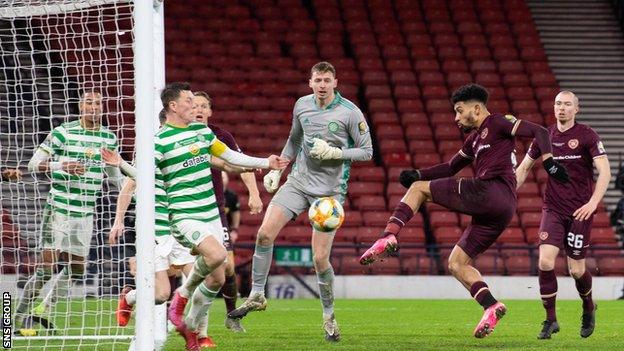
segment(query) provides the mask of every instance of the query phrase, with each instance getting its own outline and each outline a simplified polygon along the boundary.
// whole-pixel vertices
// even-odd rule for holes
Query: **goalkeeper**
[[[314,93],[300,98],[295,104],[293,112],[293,122],[289,137],[282,151],[281,156],[295,162],[286,182],[273,198],[267,209],[263,222],[258,231],[252,267],[252,288],[249,298],[238,308],[227,315],[233,318],[241,318],[251,311],[266,309],[265,287],[272,259],[273,243],[279,232],[287,223],[309,208],[310,204],[318,197],[332,196],[342,203],[344,202],[349,174],[352,161],[366,161],[371,159],[373,153],[369,128],[361,111],[351,102],[340,95],[335,89],[337,85],[336,72],[333,66],[327,62],[320,62],[312,67],[309,86]],[[325,339],[329,341],[338,341],[341,336],[334,316],[333,297],[333,287],[334,273],[329,258],[335,232],[326,233],[314,231],[312,235],[312,246],[323,312]],[[282,170],[268,172],[264,179],[264,187],[271,193],[277,191]]]

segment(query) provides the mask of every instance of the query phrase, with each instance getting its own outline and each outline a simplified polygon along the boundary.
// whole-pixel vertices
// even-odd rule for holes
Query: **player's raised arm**
[[[56,129],[51,132],[43,143],[38,147],[28,164],[28,170],[31,172],[41,172],[64,171],[72,175],[81,175],[85,173],[86,169],[85,165],[76,161],[54,161],[50,158],[55,154],[56,150],[60,150],[63,146],[61,141],[63,138],[58,130]]]
[[[549,175],[558,181],[563,182],[568,182],[569,178],[566,169],[553,158],[551,140],[547,129],[529,121],[523,120],[518,120],[515,124],[512,131],[512,135],[523,137],[535,137],[534,144],[540,149],[543,162],[543,166]]]
[[[448,162],[442,163],[429,167],[418,170],[417,169],[405,170],[401,172],[399,179],[400,183],[406,188],[410,187],[412,183],[421,180],[430,180],[448,177],[452,176],[467,166],[471,164],[474,159],[475,158],[471,155],[470,146],[474,137],[469,137],[466,141],[463,148],[454,155]]]
[[[288,165],[289,161],[288,159],[274,155],[271,155],[266,158],[261,158],[249,156],[229,149],[224,143],[215,138],[215,140],[210,147],[210,153],[215,156],[219,157],[231,164],[237,166],[256,169],[257,168],[277,170],[283,169]]]

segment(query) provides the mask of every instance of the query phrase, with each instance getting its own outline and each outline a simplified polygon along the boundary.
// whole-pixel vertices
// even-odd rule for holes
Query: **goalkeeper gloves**
[[[560,164],[553,159],[553,157],[550,157],[543,161],[543,166],[548,174],[556,180],[560,182],[565,183],[569,181],[569,177],[567,172],[565,168]]]
[[[330,146],[326,141],[317,138],[313,138],[313,145],[310,151],[309,155],[313,158],[321,160],[342,159],[342,150],[339,148]]]
[[[400,175],[399,177],[399,181],[404,188],[409,188],[412,184],[413,183],[421,179],[421,175],[419,170],[413,169],[411,170],[403,170]]]
[[[281,176],[283,170],[272,170],[266,174],[263,179],[263,184],[268,193],[273,193],[278,189]]]

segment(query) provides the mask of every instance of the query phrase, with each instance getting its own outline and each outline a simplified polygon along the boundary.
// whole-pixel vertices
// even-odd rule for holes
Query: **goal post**
[[[0,183],[1,252],[0,259],[0,287],[12,297],[13,317],[24,287],[41,262],[41,233],[53,176],[45,173],[30,173],[27,166],[34,152],[56,126],[79,119],[79,102],[84,91],[99,91],[102,96],[102,124],[118,137],[119,150],[127,160],[137,153],[138,180],[136,253],[134,239],[111,246],[107,240],[114,215],[117,190],[112,183],[105,180],[93,209],[93,235],[84,273],[81,279],[72,280],[66,295],[51,291],[51,285],[61,285],[63,268],[71,266],[60,257],[52,272],[52,276],[32,302],[34,308],[51,295],[54,301],[49,310],[28,310],[30,324],[41,320],[54,324],[54,330],[38,324],[35,335],[13,335],[12,346],[15,350],[40,348],[50,350],[101,348],[118,350],[127,349],[136,332],[136,350],[153,350],[164,343],[166,325],[162,312],[156,321],[154,306],[153,237],[154,217],[153,140],[159,107],[159,91],[164,85],[164,28],[162,0],[2,0],[0,7],[0,170],[19,169],[22,174],[21,179],[3,179]],[[132,281],[126,259],[136,254],[138,261],[136,321],[124,328],[117,326],[115,316],[118,294],[124,284]]]

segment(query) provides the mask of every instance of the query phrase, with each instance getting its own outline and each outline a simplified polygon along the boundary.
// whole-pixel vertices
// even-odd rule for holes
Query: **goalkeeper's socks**
[[[484,308],[484,310],[497,303],[497,300],[493,296],[490,291],[488,285],[482,281],[478,281],[473,284],[470,289],[470,293],[473,298]]]
[[[224,300],[226,307],[228,313],[236,308],[236,304],[238,292],[236,279],[236,275],[235,274],[225,277],[225,282],[221,289]]]
[[[391,216],[388,221],[383,233],[383,237],[390,235],[398,236],[399,231],[406,225],[413,216],[414,212],[411,207],[403,202],[399,202],[399,203],[395,208]]]
[[[334,298],[333,291],[334,275],[334,271],[332,267],[321,273],[317,272],[317,276],[319,288],[319,293],[322,306],[323,310],[323,315],[328,316],[334,313]]]
[[[204,258],[201,255],[197,257],[192,269],[187,279],[184,283],[179,289],[180,294],[185,298],[189,298],[193,293],[199,284],[203,281],[206,276],[212,272],[212,271],[205,262]]]
[[[257,293],[264,295],[264,291],[267,279],[271,264],[273,252],[273,243],[267,246],[256,244],[252,262],[252,289],[250,295]]]
[[[135,289],[129,291],[125,296],[126,303],[131,306],[135,305],[136,301],[136,293],[137,293]]]
[[[192,302],[189,310],[185,318],[185,322],[189,329],[196,331],[200,325],[200,321],[206,316],[211,305],[220,289],[212,290],[203,281],[195,290],[192,296]]]

